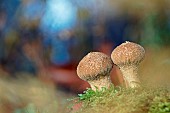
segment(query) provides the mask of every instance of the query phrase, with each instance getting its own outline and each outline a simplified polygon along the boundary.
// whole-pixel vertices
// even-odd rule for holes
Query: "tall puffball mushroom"
[[[103,87],[109,88],[107,87],[109,87],[111,83],[110,76],[110,72],[112,68],[113,64],[111,58],[105,54],[100,52],[91,52],[87,54],[79,63],[77,67],[77,75],[82,79],[88,82],[93,90],[97,89],[96,88],[96,86],[99,90]]]
[[[138,66],[142,60],[143,60],[145,55],[145,51],[143,47],[138,44],[131,42],[125,41],[127,42],[123,43],[115,48],[112,53],[111,56],[111,58],[114,64],[116,64],[120,69],[123,75],[123,79],[124,77],[126,87],[130,87],[133,88],[139,86],[140,86],[140,81],[138,77]]]

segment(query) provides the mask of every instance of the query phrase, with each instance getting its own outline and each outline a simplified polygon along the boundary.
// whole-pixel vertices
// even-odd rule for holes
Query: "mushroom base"
[[[125,67],[120,67],[121,72],[122,72],[126,87],[130,87],[133,88],[141,86],[140,85],[140,81],[138,77],[138,69],[136,65],[133,65]]]
[[[99,75],[101,76],[94,80],[89,80],[88,82],[90,85],[92,89],[92,90],[96,90],[97,87],[100,91],[102,88],[102,87],[109,88],[111,84],[110,76],[108,75],[104,75],[106,76]]]

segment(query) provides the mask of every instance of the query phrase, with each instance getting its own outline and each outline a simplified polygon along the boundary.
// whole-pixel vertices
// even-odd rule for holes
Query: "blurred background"
[[[132,0],[1,0],[0,3],[0,77],[3,78],[9,77],[14,79],[21,75],[26,76],[36,77],[45,83],[49,84],[53,83],[57,88],[57,89],[67,93],[82,93],[89,85],[88,83],[78,78],[76,72],[76,68],[79,62],[88,52],[95,51],[100,51],[105,53],[110,56],[111,53],[114,48],[125,41],[132,41],[141,44],[146,50],[146,56],[144,61],[141,65],[139,72],[142,81],[148,83],[160,84],[165,83],[170,83],[170,6],[170,0],[144,0],[140,1]],[[123,82],[121,74],[116,66],[114,66],[111,75],[112,82],[116,85],[119,85]],[[26,82],[26,79],[21,79]]]

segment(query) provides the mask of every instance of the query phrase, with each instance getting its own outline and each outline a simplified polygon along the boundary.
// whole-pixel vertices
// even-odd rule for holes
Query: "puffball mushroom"
[[[110,57],[103,53],[99,52],[91,52],[87,54],[79,63],[77,67],[77,75],[83,80],[87,81],[90,85],[93,90],[97,89],[96,88],[96,86],[99,90],[103,87],[105,87],[107,88],[111,85],[110,74],[111,68],[112,70],[113,63]]]
[[[145,51],[143,47],[138,44],[131,42],[125,41],[127,42],[123,43],[115,48],[112,53],[111,56],[111,58],[114,64],[115,64],[119,67],[121,72],[122,72],[124,80],[125,80],[126,87],[130,87],[133,88],[139,86],[140,86],[140,81],[138,77],[138,66],[142,60],[143,60],[145,55]]]

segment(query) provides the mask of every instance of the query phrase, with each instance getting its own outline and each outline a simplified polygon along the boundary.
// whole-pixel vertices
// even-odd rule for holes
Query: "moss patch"
[[[99,91],[99,90],[94,91],[91,89],[87,89],[83,94],[79,94],[78,97],[79,100],[78,103],[83,103],[81,109],[77,112],[82,113],[92,113],[90,112],[97,113],[170,113],[170,92],[165,88],[159,87],[148,87],[144,86],[139,88],[132,89],[130,88],[128,89],[120,87],[116,87],[112,86],[112,87],[108,89],[104,88],[103,89]]]

